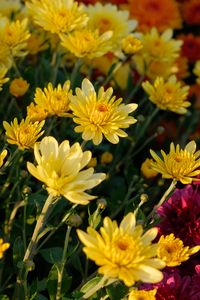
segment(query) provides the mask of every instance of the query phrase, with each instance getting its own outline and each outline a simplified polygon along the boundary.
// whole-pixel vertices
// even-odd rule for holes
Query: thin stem
[[[72,89],[75,88],[75,83],[76,79],[78,73],[79,74],[80,69],[83,63],[84,62],[80,59],[79,58],[76,62],[72,71],[71,78],[71,85]]]
[[[61,264],[59,269],[58,270],[58,280],[57,285],[56,300],[60,300],[62,297],[61,292],[62,286],[62,282],[64,269],[66,262],[67,258],[66,257],[67,251],[69,240],[71,230],[71,226],[68,226],[65,239],[63,252]]]
[[[144,76],[141,76],[140,78],[133,89],[130,93],[126,99],[126,103],[130,103],[128,102],[131,101],[134,96],[137,92],[141,85],[141,83],[144,79]]]
[[[168,189],[166,190],[158,204],[154,207],[154,210],[156,210],[168,199],[170,195],[174,190],[176,187],[177,181],[174,179],[173,179]]]

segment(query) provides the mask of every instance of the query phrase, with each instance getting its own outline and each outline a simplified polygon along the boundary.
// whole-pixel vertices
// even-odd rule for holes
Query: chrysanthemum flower
[[[5,121],[4,120],[3,125],[6,131],[6,135],[7,141],[8,143],[17,145],[21,151],[22,150],[32,148],[37,140],[37,139],[45,132],[41,130],[44,125],[45,121],[39,122],[31,122],[28,118],[24,119],[19,123],[18,122],[17,118],[15,118],[13,122],[9,123]]]
[[[141,167],[141,171],[144,177],[148,179],[150,179],[156,177],[158,174],[158,172],[153,169],[152,169],[151,165],[153,161],[153,160],[148,158],[142,163]]]
[[[34,147],[34,151],[37,167],[28,161],[27,166],[30,173],[39,180],[45,183],[47,191],[51,194],[55,196],[61,195],[68,199],[71,202],[79,204],[88,204],[90,200],[97,198],[88,194],[85,191],[90,189],[101,183],[105,179],[106,175],[103,173],[94,174],[94,169],[90,168],[82,170],[89,162],[92,156],[90,151],[83,152],[79,143],[75,143],[70,148],[69,141],[64,141],[59,145],[55,138],[50,136],[42,139],[41,143],[36,143]]]
[[[40,33],[40,32],[38,33],[32,32],[31,35],[27,41],[27,49],[29,54],[32,55],[36,54],[47,49],[49,46],[43,33],[44,32]]]
[[[29,83],[24,79],[20,77],[21,78],[16,78],[11,81],[9,88],[10,93],[14,96],[16,97],[20,97],[22,96],[28,91],[29,87]]]
[[[181,149],[179,144],[175,147],[173,143],[170,144],[170,151],[167,155],[162,149],[161,153],[163,157],[163,161],[152,149],[150,152],[155,161],[152,164],[152,168],[158,172],[161,173],[163,178],[171,178],[181,182],[184,184],[188,184],[198,178],[193,178],[200,174],[200,161],[199,157],[200,155],[200,151],[195,152],[196,150],[196,144],[193,140],[186,145],[185,149]]]
[[[157,253],[158,257],[164,261],[168,267],[172,267],[180,265],[183,262],[189,259],[191,255],[195,254],[196,253],[200,250],[200,246],[197,246],[190,248],[188,246],[184,246],[183,241],[180,239],[175,237],[173,233],[169,235],[165,236],[161,236],[158,242],[158,246]]]
[[[10,79],[7,77],[5,77],[8,70],[7,68],[2,65],[0,67],[0,92],[2,89],[2,85],[8,81]]]
[[[184,42],[183,43],[181,50],[181,54],[188,59],[190,63],[194,63],[196,61],[200,59],[200,37],[192,34],[193,33],[188,33],[190,34],[182,34],[178,36],[178,40],[179,39]]]
[[[109,217],[105,218],[99,233],[91,227],[88,226],[87,233],[77,229],[77,231],[79,238],[84,245],[83,251],[84,251],[88,258],[92,259],[99,267],[98,271],[109,278],[120,279],[128,286],[132,286],[138,281],[149,282],[154,283],[162,280],[162,273],[158,270],[164,267],[165,265],[162,260],[156,258],[157,244],[150,243],[156,238],[157,231],[154,227],[143,234],[143,229],[141,225],[136,226],[135,213],[130,213],[125,216],[119,226],[118,226],[116,221],[112,221]]]
[[[10,244],[8,243],[4,243],[2,238],[0,238],[0,259],[3,258],[4,253],[10,246]]]
[[[27,105],[27,118],[29,118],[32,122],[45,120],[47,118],[48,114],[47,110],[45,109],[46,108],[39,105],[35,105],[32,101],[28,107]]]
[[[178,5],[175,0],[139,0],[141,1],[135,0],[129,0],[129,6],[130,13],[139,23],[138,25],[139,31],[147,32],[153,27],[155,27],[161,32],[168,28],[176,29],[181,27],[181,18]]]
[[[2,40],[0,40],[0,64],[1,66],[5,66],[8,70],[11,67],[12,63],[12,56],[11,58],[9,48],[5,43],[4,44]]]
[[[129,35],[123,39],[122,42],[122,51],[127,55],[132,55],[136,53],[142,49],[143,47],[142,42],[138,39],[132,35]]]
[[[80,30],[79,29],[83,27],[87,24],[88,18],[85,12],[83,12],[82,7],[78,6],[78,3],[71,0],[31,0],[30,2],[26,3],[26,5],[35,23],[43,28],[44,30],[59,34],[62,33],[68,33],[76,29]]]
[[[4,162],[5,157],[7,156],[8,152],[5,148],[0,154],[0,166],[1,168]]]
[[[140,52],[134,55],[133,59],[136,65],[136,67],[139,73],[147,76],[151,79],[154,79],[159,76],[166,78],[173,73],[177,71],[174,69],[175,61],[179,55],[182,43],[182,41],[173,39],[173,30],[169,29],[165,31],[161,34],[159,34],[156,28],[152,28],[150,32],[141,36],[141,42],[142,40],[143,47]]]
[[[112,34],[111,30],[106,32],[101,35],[100,35],[98,31],[99,30],[93,31],[89,29],[85,29],[81,30],[78,30],[71,33],[67,35],[62,34],[60,37],[62,41],[61,45],[77,57],[85,57],[91,59],[97,57],[103,56],[107,52],[112,50],[112,45],[110,41]]]
[[[199,25],[200,23],[200,4],[199,0],[187,0],[189,1],[185,1],[182,5],[182,10],[183,18],[185,22],[191,25]]]
[[[198,60],[195,65],[193,71],[193,72],[197,77],[196,81],[197,81],[198,84],[200,84],[200,60]]]
[[[142,85],[143,88],[149,96],[149,99],[161,109],[165,110],[169,110],[179,114],[184,114],[188,111],[185,109],[191,105],[190,101],[186,101],[189,93],[189,86],[181,86],[181,82],[177,82],[176,78],[173,74],[166,82],[162,77],[157,77],[153,84],[152,85],[149,81],[145,81]]]
[[[34,102],[48,113],[48,116],[52,116],[55,115],[63,117],[63,116],[67,116],[70,114],[66,113],[69,111],[69,95],[71,95],[70,85],[70,81],[68,79],[64,84],[62,87],[60,83],[56,88],[53,88],[53,87],[52,83],[48,83],[47,88],[44,88],[44,90],[40,89],[42,88],[37,88],[34,97]]]
[[[3,16],[11,17],[13,13],[15,13],[19,11],[22,5],[20,1],[21,0],[1,0],[0,10],[0,14],[5,15]]]
[[[21,21],[18,20],[11,22],[7,19],[8,20],[4,19],[4,20],[0,25],[0,33],[1,43],[5,45],[9,48],[10,54],[13,57],[21,57],[26,55],[27,53],[27,41],[30,36],[30,34],[27,28],[28,19],[25,19]]]
[[[130,293],[128,299],[129,300],[156,300],[156,297],[155,297],[157,290],[155,289],[146,291],[144,290],[139,290],[133,289]]]
[[[100,144],[102,140],[104,135],[106,139],[110,142],[115,144],[119,142],[119,137],[125,137],[128,135],[120,128],[128,128],[132,124],[136,122],[135,118],[127,115],[132,112],[137,108],[137,104],[133,103],[127,105],[121,104],[122,98],[115,100],[116,96],[112,96],[113,92],[113,88],[109,88],[105,92],[103,87],[101,87],[97,94],[92,84],[88,79],[84,79],[82,83],[82,88],[76,88],[76,96],[70,96],[70,107],[74,116],[73,121],[79,124],[75,129],[76,132],[82,132],[82,138],[85,140],[93,140],[93,143],[96,145]]]
[[[118,9],[116,5],[113,5],[109,3],[102,5],[101,3],[97,3],[94,5],[88,5],[85,9],[86,13],[88,14],[89,18],[88,26],[93,31],[97,29],[101,35],[102,34],[108,31],[112,31],[113,33],[111,40],[112,45],[114,49],[120,48],[121,40],[129,34],[136,28],[137,24],[137,20],[130,20],[128,11]]]

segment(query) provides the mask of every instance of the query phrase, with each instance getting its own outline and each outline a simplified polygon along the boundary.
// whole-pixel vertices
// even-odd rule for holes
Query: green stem
[[[141,76],[140,78],[133,89],[130,93],[126,99],[126,101],[124,102],[129,103],[137,92],[138,90],[141,86],[142,81],[144,80],[144,76]]]
[[[79,58],[76,62],[72,71],[71,78],[71,86],[73,90],[75,87],[75,85],[77,74],[79,74],[80,69],[83,63],[84,62],[80,59]]]
[[[118,279],[109,278],[111,279],[107,278],[109,277],[103,276],[101,280],[91,289],[86,293],[85,294],[83,297],[84,299],[88,299],[89,298],[95,293],[99,290],[106,286],[107,286],[115,282]]]
[[[176,187],[177,182],[174,178],[170,185],[168,189],[166,190],[158,204],[154,207],[154,210],[156,210],[168,199],[170,195],[174,190]]]
[[[67,258],[66,257],[67,251],[69,240],[71,230],[71,226],[68,226],[65,239],[63,252],[61,264],[59,269],[58,270],[58,280],[57,285],[56,300],[61,300],[62,298],[62,293],[61,295],[62,289],[62,281],[63,277],[64,269],[66,262]]]

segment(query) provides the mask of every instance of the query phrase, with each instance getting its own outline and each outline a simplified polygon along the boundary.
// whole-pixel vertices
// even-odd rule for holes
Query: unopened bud
[[[145,194],[141,194],[140,199],[141,202],[143,203],[147,202],[149,198],[147,194],[143,193]]]
[[[103,198],[101,198],[97,200],[97,204],[100,209],[105,209],[107,205],[107,201]]]
[[[69,225],[71,225],[73,227],[79,227],[82,223],[82,218],[77,214],[72,215],[70,216],[68,221]]]

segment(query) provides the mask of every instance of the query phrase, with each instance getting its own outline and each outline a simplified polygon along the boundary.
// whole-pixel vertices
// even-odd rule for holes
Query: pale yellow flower
[[[121,44],[121,40],[129,34],[136,28],[137,24],[137,20],[130,20],[128,11],[118,9],[117,6],[109,3],[103,5],[98,2],[96,4],[92,5],[85,6],[85,10],[89,17],[89,21],[88,24],[89,28],[93,31],[98,29],[100,34],[102,34],[108,31],[112,31],[113,33],[111,40],[112,46],[114,50],[119,49]]]
[[[85,191],[90,189],[101,183],[105,178],[105,173],[100,173],[94,174],[94,168],[82,169],[86,167],[91,158],[91,152],[87,151],[83,152],[79,143],[75,143],[70,148],[69,141],[63,141],[59,146],[56,139],[50,136],[42,139],[41,143],[36,143],[34,147],[34,152],[37,165],[35,166],[29,162],[27,163],[27,167],[30,173],[39,180],[45,183],[48,193],[57,196],[62,195],[71,202],[79,204],[88,204],[90,200],[97,198],[88,194]]]
[[[85,57],[89,59],[90,59],[101,56],[108,52],[112,50],[112,44],[110,43],[110,39],[112,35],[111,31],[106,32],[101,35],[99,34],[98,30],[94,31],[89,29],[85,29],[81,30],[77,30],[67,35],[61,34],[63,35],[60,35],[62,41],[61,45],[77,57]]]
[[[175,67],[177,57],[180,55],[181,46],[183,41],[177,40],[172,38],[174,32],[170,29],[165,30],[161,35],[156,28],[152,28],[152,30],[148,33],[144,34],[140,37],[143,47],[140,52],[133,56],[133,61],[135,62],[137,70],[140,74],[148,76],[150,79],[154,79],[159,76],[161,77],[168,78],[172,74],[178,71]]]
[[[140,40],[132,35],[129,35],[123,39],[122,42],[122,48],[123,52],[127,55],[132,55],[136,53],[142,49],[143,47],[141,40]]]
[[[0,92],[2,89],[2,85],[8,81],[10,79],[7,77],[5,77],[8,70],[4,65],[1,65],[0,68]]]
[[[152,244],[152,242],[155,238],[157,234],[157,229],[153,228],[147,231],[143,235],[143,229],[141,225],[136,226],[135,213],[130,213],[125,216],[119,226],[118,226],[116,221],[112,221],[109,217],[105,218],[99,233],[91,227],[88,226],[87,233],[77,229],[77,231],[79,238],[84,245],[83,250],[89,259],[92,259],[99,267],[98,272],[109,278],[115,278],[123,281],[128,286],[132,286],[138,281],[153,283],[161,281],[163,277],[162,272],[158,270],[165,266],[164,262],[156,257],[157,247],[156,243]]]
[[[146,291],[144,290],[139,290],[133,289],[130,293],[128,299],[129,300],[156,300],[155,294],[156,296],[157,290],[155,289]]]
[[[45,109],[46,108],[39,105],[35,105],[32,101],[28,107],[27,105],[27,116],[32,122],[45,120],[47,118],[48,114],[47,110]]]
[[[19,123],[18,122],[17,118],[15,118],[13,122],[9,123],[5,121],[3,123],[4,129],[6,130],[6,134],[7,142],[11,144],[14,144],[18,146],[20,150],[24,150],[27,149],[32,148],[37,140],[37,139],[45,132],[41,130],[44,125],[45,121],[39,122],[31,122],[28,118],[24,119]]]
[[[41,26],[44,30],[49,31],[52,33],[60,34],[61,33],[68,33],[76,29],[79,29],[87,25],[88,17],[83,11],[81,6],[78,6],[78,3],[71,0],[32,0],[26,3],[30,14],[37,25]]]
[[[5,157],[7,156],[8,152],[5,148],[0,154],[0,168],[1,168],[4,162]]]
[[[2,238],[0,238],[0,259],[3,258],[4,253],[10,246],[10,244],[8,243],[4,243]]]
[[[144,177],[148,179],[150,179],[156,177],[158,174],[158,172],[153,169],[152,170],[152,165],[151,167],[153,160],[148,158],[142,163],[141,167],[141,171]]]
[[[74,96],[70,95],[70,107],[74,116],[73,121],[79,125],[75,129],[76,132],[82,133],[82,138],[85,140],[92,140],[95,145],[101,144],[104,135],[107,140],[112,143],[115,144],[119,142],[119,137],[126,137],[127,133],[120,128],[128,128],[132,124],[136,123],[136,119],[128,114],[132,112],[137,108],[137,104],[133,103],[125,105],[121,103],[122,101],[122,97],[116,100],[116,96],[112,96],[113,92],[113,88],[108,88],[105,92],[103,87],[101,87],[97,94],[92,84],[88,79],[84,79],[82,83],[82,87],[76,89],[76,95]]]
[[[161,153],[163,157],[163,161],[152,149],[150,152],[155,161],[151,165],[154,170],[162,174],[162,178],[174,179],[183,183],[184,184],[190,184],[193,180],[197,180],[196,176],[200,174],[200,151],[195,152],[196,150],[196,145],[195,141],[190,141],[183,150],[178,143],[175,148],[174,143],[170,143],[170,151],[167,155],[162,149]]]
[[[68,80],[63,84],[63,88],[60,83],[56,88],[53,88],[53,87],[52,83],[48,83],[47,88],[44,88],[44,90],[40,89],[42,88],[37,88],[34,96],[34,100],[36,104],[47,111],[48,115],[49,116],[53,116],[55,115],[63,117],[69,116],[69,94],[70,96],[72,92],[70,89],[70,81]]]
[[[1,43],[6,46],[7,46],[10,52],[11,57],[21,57],[26,55],[27,53],[27,41],[30,36],[30,34],[27,28],[28,20],[24,19],[21,21],[18,20],[11,22],[7,19],[4,18],[4,22],[0,22],[0,35]]]
[[[193,71],[193,72],[197,77],[196,81],[200,86],[200,60],[198,60],[195,64]]]
[[[152,85],[149,81],[145,81],[142,85],[143,88],[149,96],[149,99],[161,109],[165,110],[169,110],[176,113],[181,114],[185,114],[187,111],[187,106],[188,108],[191,104],[188,100],[187,102],[187,97],[189,93],[189,86],[181,86],[181,82],[177,82],[176,76],[173,75],[165,81],[163,77],[157,77]]]
[[[29,84],[26,80],[21,77],[20,78],[16,78],[11,81],[9,88],[10,93],[14,96],[16,97],[20,97],[24,95],[28,90],[29,88]]]
[[[175,237],[173,233],[169,235],[165,236],[161,236],[158,242],[158,246],[157,253],[158,257],[164,261],[168,267],[172,267],[180,265],[183,262],[189,259],[191,255],[195,254],[196,253],[200,250],[200,246],[197,246],[190,248],[188,246],[184,246],[183,241],[180,239]]]

